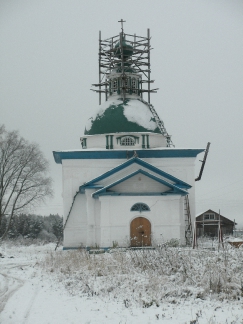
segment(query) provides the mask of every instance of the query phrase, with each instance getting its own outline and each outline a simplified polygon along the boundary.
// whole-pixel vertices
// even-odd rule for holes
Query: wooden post
[[[204,214],[203,217],[203,237],[205,232],[204,231]]]
[[[222,247],[224,248],[223,239],[221,226],[221,222],[220,211],[219,209],[219,215],[218,230],[218,237],[219,247],[221,242],[222,243]]]
[[[193,246],[192,246],[194,250],[197,246],[197,231],[196,222],[195,220],[194,225],[193,240]]]

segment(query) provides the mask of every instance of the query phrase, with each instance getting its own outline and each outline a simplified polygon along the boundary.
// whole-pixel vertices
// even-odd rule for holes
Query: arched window
[[[134,146],[135,144],[135,139],[131,137],[127,136],[125,138],[124,136],[121,140],[121,145],[126,146]]]
[[[146,211],[150,211],[150,208],[148,207],[149,206],[143,203],[137,203],[135,204],[131,207],[131,211],[139,211],[140,213]]]

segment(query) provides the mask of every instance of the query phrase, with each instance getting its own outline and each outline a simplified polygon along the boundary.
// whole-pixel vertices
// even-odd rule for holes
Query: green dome
[[[99,111],[92,117],[88,121],[85,128],[85,135],[91,135],[112,133],[125,132],[149,132],[160,133],[154,118],[148,106],[140,101],[136,99],[126,99],[124,103],[122,99],[116,99],[114,100],[107,100],[104,104],[100,106]]]
[[[122,40],[123,53],[123,57],[125,61],[129,56],[132,56],[133,52],[133,47],[130,45],[126,43],[125,39]],[[121,50],[120,48],[115,52],[115,56],[119,58],[121,58]],[[117,44],[116,42],[115,49],[119,47],[120,47],[120,42],[118,42]]]

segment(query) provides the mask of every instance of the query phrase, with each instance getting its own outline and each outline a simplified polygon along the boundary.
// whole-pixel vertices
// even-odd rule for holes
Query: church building
[[[64,217],[64,249],[83,247],[98,247],[103,248],[118,247],[137,247],[154,246],[166,240],[177,239],[183,244],[189,244],[191,240],[192,228],[195,218],[195,158],[205,149],[185,149],[175,148],[168,134],[162,121],[150,101],[150,94],[157,91],[150,88],[153,82],[150,78],[150,34],[148,29],[147,37],[125,34],[122,26],[122,32],[117,35],[107,39],[99,39],[99,83],[93,85],[99,94],[100,104],[97,110],[87,122],[83,134],[80,139],[81,145],[79,150],[53,151],[55,162],[62,165]],[[105,98],[101,104],[102,93]]]

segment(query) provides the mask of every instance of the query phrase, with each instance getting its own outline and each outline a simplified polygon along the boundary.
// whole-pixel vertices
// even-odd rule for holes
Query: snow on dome
[[[154,131],[157,127],[157,125],[150,111],[148,106],[138,100],[129,100],[129,102],[124,107],[124,114],[128,121],[134,122],[142,126],[147,129]]]
[[[110,100],[110,99],[106,101],[101,105],[100,106],[97,113],[95,114],[90,118],[88,120],[85,127],[86,131],[89,131],[91,128],[93,121],[97,118],[102,117],[103,113],[104,115],[105,110],[109,108],[109,107],[115,105],[113,106],[118,106],[121,102],[121,100],[116,99]]]
[[[140,101],[136,99],[125,99],[124,103],[122,99],[114,98],[110,98],[100,106],[96,114],[87,121],[85,129],[85,135],[89,135],[109,133],[124,132],[151,132],[160,133],[156,123],[152,114],[148,106]]]

